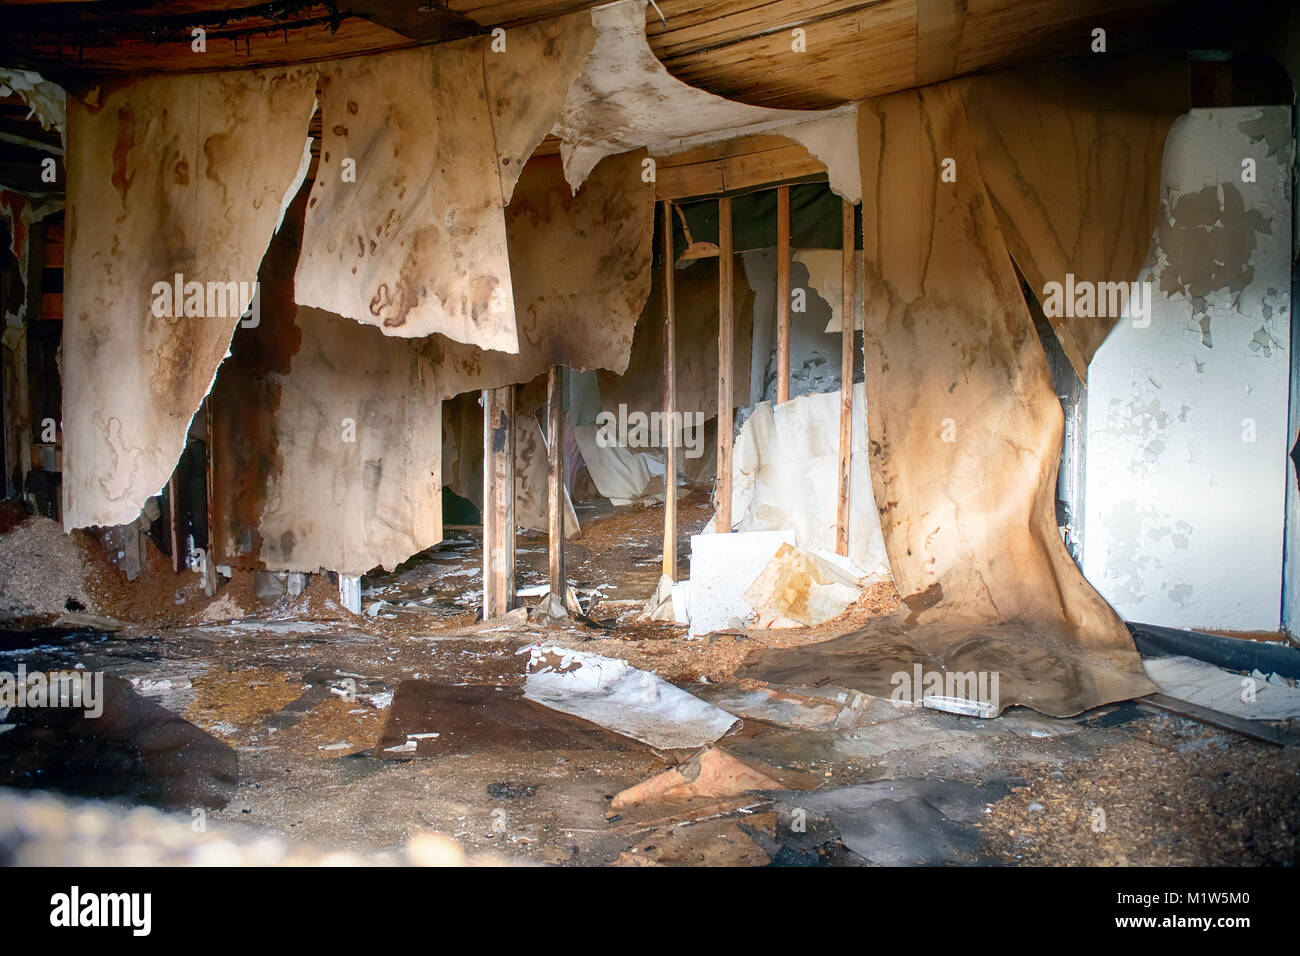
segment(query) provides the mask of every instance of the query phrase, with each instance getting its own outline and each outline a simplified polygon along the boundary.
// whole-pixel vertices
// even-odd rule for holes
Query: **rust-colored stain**
[[[279,232],[272,238],[258,274],[261,291],[261,322],[255,329],[237,330],[230,344],[231,355],[222,365],[209,400],[212,410],[212,506],[214,518],[213,545],[217,560],[241,567],[258,567],[264,543],[258,528],[270,481],[282,473],[284,462],[277,445],[276,424],[281,397],[280,377],[289,374],[303,340],[293,299],[294,271],[300,246],[311,179],[310,175],[290,204]],[[280,549],[293,543],[280,540]]]

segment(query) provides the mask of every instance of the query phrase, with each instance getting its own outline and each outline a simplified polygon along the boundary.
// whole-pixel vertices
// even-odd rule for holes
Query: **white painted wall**
[[[1196,109],[1174,123],[1165,148],[1160,219],[1142,279],[1153,282],[1151,326],[1138,329],[1130,318],[1121,320],[1088,369],[1084,574],[1125,619],[1169,626],[1245,630],[1277,630],[1280,620],[1284,509],[1288,471],[1287,424],[1290,339],[1291,145],[1289,108]],[[1242,160],[1249,157],[1256,161],[1256,183],[1242,182]]]

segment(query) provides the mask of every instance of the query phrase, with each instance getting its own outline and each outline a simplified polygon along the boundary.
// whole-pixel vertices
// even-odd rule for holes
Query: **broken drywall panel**
[[[732,529],[740,531],[791,531],[794,544],[803,550],[835,550],[838,494],[840,395],[837,391],[799,396],[781,404],[759,403],[740,429],[733,454],[732,501]],[[865,389],[861,382],[854,386],[848,558],[866,575],[887,578],[889,566],[873,496],[868,452],[870,448]]]
[[[737,721],[737,717],[621,660],[559,646],[538,644],[525,649],[529,654],[523,697],[555,710],[578,717],[660,749],[700,748],[726,734]]]
[[[529,160],[505,216],[520,349],[516,355],[454,342],[437,335],[433,340],[439,390],[447,398],[468,391],[529,382],[556,364],[577,370],[605,369],[619,375],[627,368],[635,329],[650,292],[654,202],[653,185],[641,182],[640,152],[603,159],[575,195],[565,183],[558,156],[542,156]]]
[[[28,118],[35,117],[44,130],[57,129],[65,146],[67,141],[66,93],[60,85],[44,78],[39,72],[9,69],[0,69],[0,98],[16,94],[29,109]]]
[[[1165,153],[1158,222],[1141,279],[1152,290],[1149,315],[1122,319],[1093,359],[1088,387],[1083,566],[1088,578],[1126,619],[1174,627],[1273,631],[1279,626],[1288,445],[1287,405],[1290,375],[1291,304],[1289,154],[1269,151],[1271,137],[1289,137],[1289,109],[1281,107],[1196,110],[1174,122]],[[1246,159],[1253,161],[1253,181],[1245,181]]]
[[[1043,300],[1048,282],[1065,283],[1067,275],[1091,283],[1132,283],[1144,261],[1159,199],[1159,169],[1169,125],[1188,108],[1189,82],[1185,57],[1146,54],[1114,60],[1085,57],[987,74],[958,81],[978,165],[1006,244],[1035,294]],[[1079,379],[1087,381],[1088,363],[1119,317],[1116,310],[1096,306],[1087,313],[1044,309]],[[958,168],[951,172],[958,177],[973,171]]]
[[[693,535],[691,541],[690,636],[694,637],[729,628],[743,628],[754,611],[745,599],[745,593],[784,544],[794,544],[794,533],[786,530]]]
[[[717,415],[718,372],[718,265],[716,259],[706,259],[674,270],[676,321],[676,409],[683,413],[697,413],[707,419]],[[663,409],[663,283],[660,268],[654,268],[649,296],[636,324],[630,357],[623,375],[601,370],[596,375],[605,410],[617,415],[621,405],[627,414],[636,411],[650,412]],[[753,295],[747,283],[740,280],[741,268],[735,270],[733,282],[734,333],[733,394],[738,397],[749,394],[750,342],[752,337]]]
[[[946,688],[981,679],[997,710],[1021,703],[1053,716],[1068,716],[1107,702],[1152,693],[1130,635],[1114,612],[1080,574],[1058,536],[1054,510],[1055,480],[1064,422],[1041,347],[980,177],[959,94],[947,83],[859,103],[862,182],[889,184],[863,197],[867,299],[889,303],[886,314],[865,328],[867,437],[874,500],[895,584],[904,601],[899,613],[873,619],[855,633],[803,648],[765,649],[749,655],[738,676],[805,686],[828,682],[889,699],[904,685],[910,703],[921,700],[930,671]],[[968,172],[949,184],[936,175],[946,157]]]
[[[295,68],[158,77],[128,83],[105,94],[98,110],[76,99],[69,102],[68,205],[63,357],[64,527],[111,526],[134,521],[145,501],[165,484],[182,452],[189,423],[208,391],[242,313],[252,300],[254,281],[286,194],[298,169],[314,101],[315,68]]]
[[[1143,661],[1145,670],[1163,693],[1171,697],[1234,716],[1256,720],[1282,720],[1300,717],[1300,690],[1285,678],[1255,671],[1248,676],[1223,669],[1189,657],[1177,656]]]
[[[805,626],[820,624],[842,614],[861,595],[858,576],[815,554],[783,544],[759,575],[744,593],[745,602],[756,612],[755,626],[771,627],[777,622],[791,622]]]
[[[624,0],[594,8],[590,13],[597,37],[578,77],[569,90],[554,131],[560,138],[566,178],[575,191],[602,156],[645,147],[660,155],[699,144],[759,132],[777,132],[797,140],[829,168],[833,189],[851,199],[860,192],[859,178],[851,169],[854,153],[850,134],[851,111],[823,112],[770,109],[741,104],[695,88],[673,77],[652,52],[645,38],[646,0]]]
[[[831,317],[824,330],[826,334],[842,334],[843,286],[843,252],[839,250],[815,250],[794,250],[793,261],[804,266],[808,273],[808,287],[826,303],[831,312]],[[863,328],[863,289],[865,285],[864,261],[861,251],[855,251],[854,310],[854,329],[860,332]]]
[[[588,11],[580,12],[514,28],[484,46],[484,79],[491,115],[503,201],[510,204],[517,181],[534,151],[554,124],[569,92],[596,40],[596,31]]]
[[[295,285],[296,302],[379,327],[387,336],[422,337],[438,331],[452,340],[512,353],[518,350],[497,153],[484,78],[485,37],[328,63],[319,65],[323,134],[320,161],[311,198]]]
[[[841,254],[838,250],[798,250],[791,265],[790,358],[789,393],[791,397],[839,390],[841,370],[841,336],[838,315],[838,292],[828,293],[829,299],[817,289],[817,283],[829,284],[829,277],[815,279],[810,273],[812,268],[826,266],[831,258],[839,263]],[[750,404],[776,400],[778,367],[776,352],[776,254],[774,248],[744,252],[743,258],[746,281],[754,291],[753,322],[753,353],[751,359]],[[860,352],[855,352],[855,377],[860,377],[862,360]],[[836,290],[840,283],[839,267],[835,266],[834,282]],[[863,276],[860,272],[858,288],[863,285]]]
[[[441,540],[441,401],[434,382],[426,341],[386,337],[378,330],[322,311],[297,307],[293,301],[293,263],[297,261],[310,185],[305,185],[291,204],[282,227],[271,242],[261,269],[263,295],[260,324],[238,330],[211,397],[214,545],[222,562],[273,571],[310,572],[324,567],[354,577],[381,565],[388,568]]]

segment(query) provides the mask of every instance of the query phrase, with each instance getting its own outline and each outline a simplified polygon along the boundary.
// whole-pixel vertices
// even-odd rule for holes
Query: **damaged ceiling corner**
[[[694,87],[672,76],[653,53],[645,37],[646,0],[624,0],[594,8],[590,15],[596,29],[596,40],[576,82],[571,86],[553,131],[560,138],[566,179],[575,191],[602,157],[646,146],[655,155],[664,155],[694,146],[753,133],[778,133],[794,139],[828,167],[834,191],[854,203],[861,198],[856,152],[856,126],[853,106],[827,111],[772,109],[735,102]]]

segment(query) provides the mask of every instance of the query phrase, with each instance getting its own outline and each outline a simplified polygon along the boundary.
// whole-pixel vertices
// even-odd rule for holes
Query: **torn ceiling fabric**
[[[836,683],[887,698],[915,673],[997,675],[997,709],[1020,703],[1057,717],[1153,692],[1124,624],[1082,576],[1060,540],[1053,511],[1064,417],[1051,385],[1048,367],[983,183],[958,91],[945,83],[860,104],[862,181],[891,185],[863,200],[867,298],[888,303],[888,312],[864,331],[871,480],[893,577],[906,607],[856,633],[806,648],[758,651],[739,672],[747,677],[794,684]],[[952,184],[940,180],[943,159],[954,158],[960,173]]]
[[[434,336],[438,386],[445,398],[471,390],[529,382],[555,364],[578,370],[604,369],[621,375],[628,365],[635,327],[650,292],[654,226],[654,187],[640,179],[642,153],[636,152],[603,159],[575,195],[568,189],[558,156],[538,156],[529,161],[505,215],[519,344],[518,354],[488,350]]]
[[[315,68],[296,68],[171,76],[139,80],[106,93],[98,110],[69,99],[67,265],[64,294],[63,483],[65,529],[133,522],[148,498],[164,487],[184,446],[190,421],[209,389],[240,316],[252,298],[253,283],[286,194],[293,189],[314,104]]]
[[[760,132],[777,133],[794,139],[827,166],[833,189],[855,203],[862,193],[856,159],[853,107],[821,112],[763,108],[731,101],[691,86],[672,76],[650,49],[645,37],[646,0],[624,0],[594,8],[590,15],[596,30],[595,43],[567,97],[553,131],[561,140],[566,179],[575,190],[603,156],[645,147],[660,155],[720,139]]]
[[[1186,59],[1144,54],[1121,67],[1088,59],[1059,61],[958,80],[978,166],[1008,248],[1036,296],[1042,300],[1047,282],[1065,283],[1067,274],[1090,284],[1134,282],[1147,256],[1159,204],[1163,148],[1172,121],[1189,108]],[[1077,375],[1086,382],[1087,364],[1120,317],[1100,302],[1086,313],[1074,309],[1048,317]]]
[[[296,273],[295,294],[298,304],[339,314],[398,337],[422,337],[438,331],[456,341],[515,353],[517,344],[497,154],[484,82],[484,42],[481,38],[319,65],[323,135],[320,162],[308,210],[302,251]]]
[[[510,203],[517,182],[527,162],[555,122],[568,94],[595,42],[596,32],[589,13],[580,12],[508,30],[500,43],[487,43],[484,52],[484,77],[496,146],[503,202]]]

